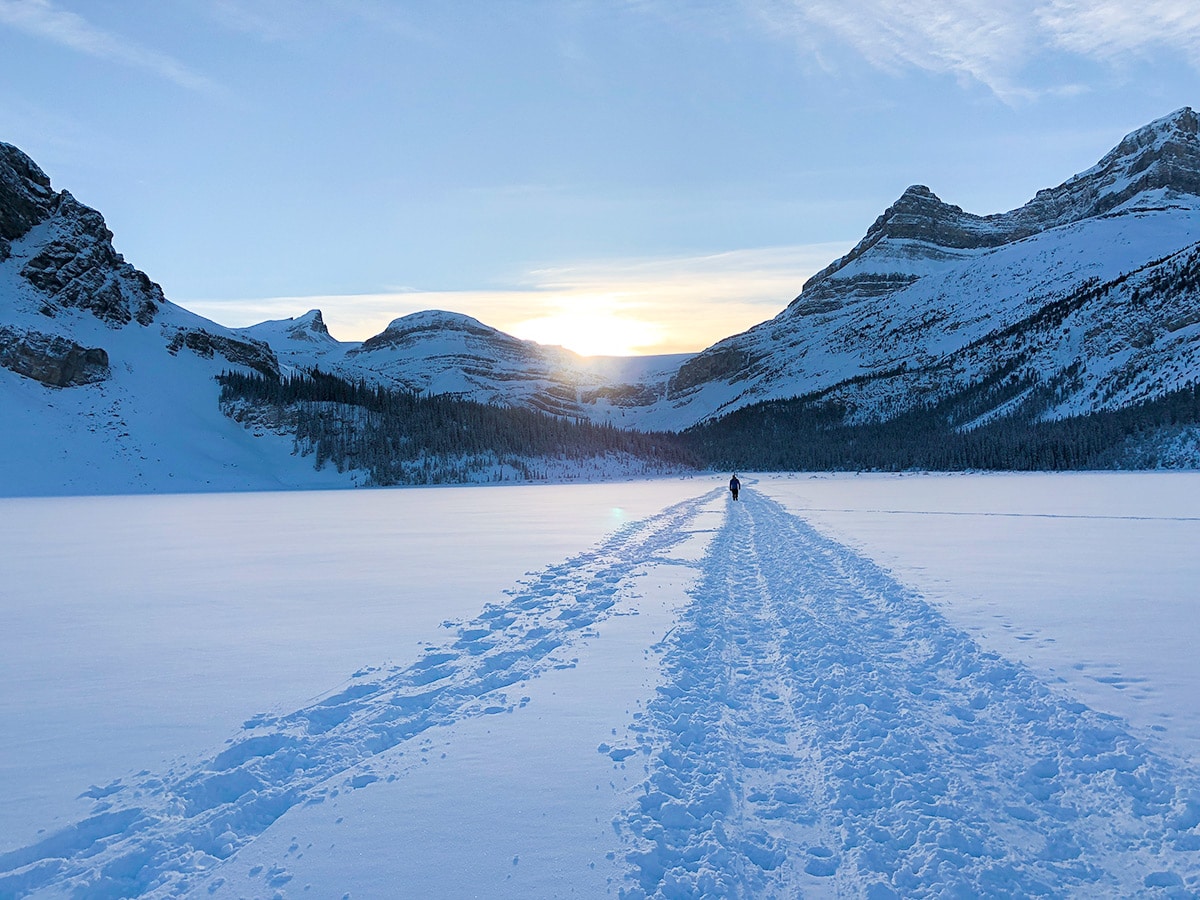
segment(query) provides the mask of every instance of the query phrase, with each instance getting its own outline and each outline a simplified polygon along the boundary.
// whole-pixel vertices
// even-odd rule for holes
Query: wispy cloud
[[[1086,59],[1105,63],[1166,48],[1185,55],[1194,65],[1200,63],[1200,7],[1192,0],[1148,0],[1134,5],[1125,0],[743,0],[752,13],[774,33],[800,42],[806,50],[819,55],[830,36],[850,46],[873,67],[890,72],[917,70],[950,75],[982,84],[1005,101],[1060,90],[1065,86],[1035,83],[1028,72],[1035,61],[1047,54],[1067,52]]]
[[[1200,6],[1193,0],[1143,0],[1135,4],[1105,0],[1051,0],[1037,8],[1038,22],[1054,44],[1068,51],[1096,59],[1111,60],[1132,55],[1143,55],[1163,47],[1180,52],[1194,64],[1200,64]]]
[[[850,245],[834,243],[745,250],[702,256],[594,261],[538,269],[516,279],[510,289],[273,298],[264,300],[182,301],[185,307],[229,326],[243,326],[269,319],[292,318],[314,307],[321,308],[333,334],[343,340],[362,340],[381,331],[392,318],[427,309],[443,309],[466,314],[518,337],[564,346],[584,354],[652,354],[693,352],[774,316],[790,302],[811,275],[848,250]]]
[[[1029,18],[1018,9],[1024,4],[1010,0],[859,0],[847,3],[836,0],[752,0],[752,5],[767,24],[780,34],[802,35],[807,42],[820,41],[821,32],[830,33],[855,48],[871,65],[889,72],[916,69],[974,79],[1001,93],[1013,92],[1012,73],[1013,62],[1025,54],[1032,38]]]
[[[148,71],[193,91],[208,91],[216,87],[211,81],[168,55],[96,26],[79,14],[58,8],[49,0],[0,0],[0,24],[52,42],[78,52]]]

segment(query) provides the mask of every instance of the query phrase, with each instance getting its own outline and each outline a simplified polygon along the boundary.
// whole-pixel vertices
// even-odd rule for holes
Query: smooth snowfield
[[[731,503],[721,481],[698,479],[583,486],[2,500],[0,711],[6,724],[0,773],[0,896],[744,896],[1193,895],[1200,890],[1200,777],[1190,763],[1200,725],[1195,603],[1200,476],[1145,475],[747,478],[742,503]]]

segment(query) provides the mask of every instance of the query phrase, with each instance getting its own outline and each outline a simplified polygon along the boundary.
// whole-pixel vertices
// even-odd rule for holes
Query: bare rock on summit
[[[54,236],[22,268],[20,275],[60,306],[86,309],[111,326],[122,326],[135,319],[142,325],[149,325],[164,300],[161,289],[142,272],[128,263],[112,246],[112,235],[98,212],[78,202],[70,193],[62,191],[52,217]]]
[[[13,145],[0,142],[0,263],[8,258],[11,242],[22,237],[35,225],[49,217],[57,197],[51,188],[49,178],[29,157]]]
[[[0,143],[0,264],[13,257],[15,243],[27,237],[36,226],[44,226],[44,236],[29,240],[14,264],[21,264],[20,276],[46,296],[45,312],[52,316],[56,308],[83,308],[114,328],[135,320],[142,325],[150,324],[165,300],[161,288],[117,253],[112,244],[113,236],[100,213],[76,200],[68,191],[54,192],[47,176],[28,156],[10,144]]]

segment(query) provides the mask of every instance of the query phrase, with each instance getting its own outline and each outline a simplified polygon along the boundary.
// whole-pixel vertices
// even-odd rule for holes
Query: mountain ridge
[[[1032,308],[1076,292],[1090,279],[1106,281],[1200,241],[1200,142],[1196,112],[1186,107],[1129,134],[1096,165],[1007,213],[979,217],[943,202],[924,186],[911,187],[875,221],[855,248],[809,279],[800,293],[777,317],[708,347],[683,365],[672,383],[671,400],[681,427],[718,416],[747,404],[808,393],[888,371],[903,362],[918,369],[985,336],[991,330],[1009,328]],[[928,390],[914,392],[912,403],[930,399]],[[694,406],[698,414],[677,413]]]
[[[873,222],[855,247],[814,275],[775,317],[691,355],[631,360],[589,360],[560,348],[523,341],[464,314],[434,309],[395,318],[379,334],[360,342],[340,342],[330,334],[320,310],[244,328],[225,328],[170,302],[156,283],[117,253],[102,215],[61,190],[19,148],[0,142],[0,405],[15,424],[4,465],[35,459],[49,441],[62,446],[62,460],[45,469],[44,490],[160,490],[172,484],[194,489],[258,486],[329,486],[355,483],[353,473],[314,473],[288,450],[288,434],[240,407],[240,424],[219,414],[214,377],[231,368],[272,378],[320,369],[351,382],[540,411],[557,417],[650,430],[678,431],[718,421],[739,409],[800,396],[831,405],[846,424],[885,422],[917,409],[955,403],[974,412],[954,428],[968,428],[1016,414],[1049,419],[1129,406],[1177,391],[1200,377],[1200,119],[1186,106],[1128,134],[1096,164],[1008,212],[979,216],[943,201],[925,185],[911,185]],[[979,385],[1003,383],[1013,389],[980,393]]]

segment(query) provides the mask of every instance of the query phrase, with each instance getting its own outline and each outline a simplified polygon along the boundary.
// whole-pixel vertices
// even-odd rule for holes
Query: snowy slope
[[[242,334],[270,343],[284,365],[301,371],[317,366],[352,380],[362,378],[394,388],[434,394],[451,394],[479,402],[524,406],[558,415],[589,416],[601,420],[618,415],[623,404],[649,402],[665,393],[665,382],[687,355],[638,358],[585,358],[563,348],[546,346],[513,337],[466,315],[440,310],[425,311],[394,319],[382,332],[362,342],[338,342],[330,336],[318,309],[295,319],[266,322],[238,330]]]
[[[277,372],[276,357],[265,343],[249,340],[167,301],[158,286],[115,252],[101,214],[77,202],[68,192],[53,192],[45,175],[16,148],[0,143],[0,407],[6,426],[0,453],[0,492],[7,495],[350,486],[350,477],[312,471],[311,462],[291,456],[291,440],[269,433],[248,431],[221,415],[214,376],[226,368]]]
[[[883,418],[908,404],[955,390],[980,375],[979,367],[962,364],[943,371],[944,359],[991,335],[998,335],[1097,282],[1113,281],[1200,242],[1200,138],[1196,113],[1185,108],[1130,135],[1093,168],[1037,196],[1022,208],[996,216],[976,217],[941,201],[925,186],[911,187],[875,222],[855,249],[812,278],[793,302],[773,320],[714,345],[683,364],[670,383],[667,397],[636,412],[636,421],[678,428],[759,401],[837,389],[836,396],[857,403],[864,418]],[[1049,379],[1080,356],[1088,326],[1082,325],[1036,361]],[[1112,359],[1122,349],[1091,341],[1084,354],[1097,377],[1125,361]],[[1140,357],[1138,377],[1148,383],[1168,383],[1161,367],[1170,354]],[[1091,307],[1091,324],[1116,318],[1123,308],[1115,295],[1110,303]],[[1073,409],[1093,408],[1098,381],[1083,380]],[[1174,310],[1156,310],[1144,324],[1161,329],[1179,317]],[[893,381],[900,367],[908,371],[903,381]]]

